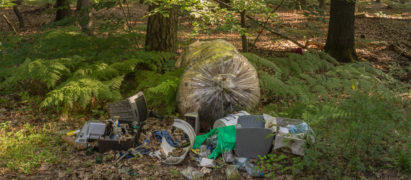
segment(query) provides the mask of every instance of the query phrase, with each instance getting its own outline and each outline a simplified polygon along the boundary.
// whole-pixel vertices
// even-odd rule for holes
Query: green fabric
[[[196,149],[200,147],[207,138],[217,133],[217,142],[216,147],[211,154],[210,153],[209,159],[215,159],[221,154],[222,154],[223,149],[225,151],[233,150],[235,148],[236,144],[236,130],[234,125],[230,125],[232,126],[219,127],[219,128],[212,129],[207,133],[202,135],[196,136],[193,147],[193,149]]]

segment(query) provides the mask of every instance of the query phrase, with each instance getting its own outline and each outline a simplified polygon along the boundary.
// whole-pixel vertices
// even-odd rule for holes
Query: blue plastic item
[[[177,147],[179,143],[171,137],[167,131],[165,130],[161,131],[154,131],[152,132],[156,139],[160,141],[161,142],[162,142],[162,138],[163,136],[166,140],[170,145],[170,146]]]
[[[310,130],[310,129],[307,123],[303,122],[305,123],[303,123],[296,125],[289,125],[287,126],[289,130],[290,133],[293,134],[304,133]]]
[[[246,171],[250,176],[255,177],[264,177],[264,173],[259,171],[260,170],[254,169],[254,164],[252,164],[248,158],[243,157],[239,157],[234,159],[234,163],[237,167],[239,170]]]

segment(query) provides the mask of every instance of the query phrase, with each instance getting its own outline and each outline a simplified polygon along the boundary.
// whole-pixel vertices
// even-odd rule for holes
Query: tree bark
[[[330,18],[329,25],[328,34],[326,44],[324,50],[339,61],[342,62],[352,62],[358,58],[355,52],[354,41],[354,22],[355,18],[354,14],[355,10],[355,1],[347,0],[331,0]]]
[[[242,44],[242,48],[243,52],[248,52],[248,44],[247,37],[244,33],[246,32],[243,32],[242,36],[241,34]],[[240,13],[241,17],[241,26],[244,31],[246,28],[246,21],[245,19],[246,11],[244,10]]]
[[[158,13],[153,15],[148,18],[147,29],[145,45],[146,50],[153,51],[163,51],[176,52],[177,48],[178,13],[178,8],[173,6],[168,13],[168,17],[164,17],[162,14]],[[148,11],[151,11],[156,7],[150,6]]]
[[[90,35],[92,34],[91,27],[92,23],[91,18],[92,15],[90,7],[91,7],[92,1],[90,0],[77,0],[76,14],[77,13],[79,17],[79,22],[82,32],[86,33]]]
[[[325,8],[325,0],[318,0],[319,2],[319,8],[324,10]]]
[[[14,1],[15,4],[17,4],[13,6],[13,10],[18,19],[19,23],[19,27],[22,28],[26,27],[25,26],[22,14],[21,13],[18,8],[18,6],[22,4],[22,0],[16,0],[18,1]]]
[[[69,1],[67,0],[57,0],[56,3],[56,8],[57,8],[55,21],[58,21],[64,19],[66,17],[70,16],[71,12],[69,5]]]

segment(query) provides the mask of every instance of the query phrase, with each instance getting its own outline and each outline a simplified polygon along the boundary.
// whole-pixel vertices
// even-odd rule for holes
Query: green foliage
[[[50,132],[49,127],[45,127],[42,129],[37,129],[33,126],[26,124],[18,130],[15,129],[17,128],[13,128],[10,122],[0,123],[0,167],[6,167],[11,170],[14,170],[21,173],[31,173],[32,169],[39,167],[43,163],[54,163],[58,161],[56,154],[61,154],[61,153],[55,143],[57,143],[58,139],[55,135]]]
[[[37,59],[33,61],[27,58],[26,61],[18,67],[11,77],[7,79],[4,85],[6,85],[10,88],[15,88],[19,82],[26,81],[35,81],[43,83],[49,88],[54,88],[59,81],[69,75],[70,71],[80,64],[84,60],[76,55],[75,57],[71,58],[64,58],[48,60],[41,59]]]
[[[98,100],[104,100],[109,101],[120,100],[121,98],[120,92],[118,91],[119,85],[117,84],[121,84],[122,76],[112,80],[113,81],[102,82],[97,80],[89,79],[88,78],[70,81],[55,89],[48,93],[46,97],[41,104],[42,107],[53,107],[65,109],[65,110],[73,108],[74,103],[75,104],[80,106],[80,108],[85,109],[86,107],[91,101],[94,98]]]
[[[267,98],[264,103],[271,101],[285,98],[290,102],[295,102],[306,103],[315,102],[319,100],[330,102],[340,101],[342,95],[347,95],[356,90],[364,92],[381,93],[392,97],[395,93],[389,89],[396,89],[399,91],[406,91],[407,87],[383,72],[374,68],[370,64],[363,62],[340,65],[332,58],[324,53],[312,52],[302,56],[297,54],[289,54],[287,58],[259,58],[251,54],[244,54],[259,70],[260,83],[263,90],[263,97]]]
[[[133,44],[132,33],[124,35],[115,34],[103,38],[88,36],[80,32],[76,27],[67,27],[49,31],[17,39],[11,38],[5,40],[1,64],[12,71],[1,75],[0,79],[6,79],[0,85],[1,92],[12,92],[18,90],[30,91],[39,87],[32,84],[41,84],[48,88],[39,95],[44,97],[41,103],[41,107],[48,107],[57,109],[66,113],[75,110],[84,110],[88,108],[93,108],[96,104],[101,106],[108,102],[119,100],[123,98],[120,92],[120,88],[126,75],[144,69],[148,70],[154,73],[164,70],[169,60],[176,54],[159,52],[148,52],[137,49]],[[158,94],[151,97],[158,97],[162,89],[171,92],[175,91],[179,79],[175,78],[161,84],[151,84],[150,88],[160,85],[147,93]],[[23,49],[16,52],[11,50],[16,48]],[[20,59],[26,59],[24,62]],[[155,81],[160,83],[163,81]]]
[[[155,108],[158,112],[170,114],[176,111],[177,104],[176,103],[176,96],[180,78],[183,72],[182,68],[174,70],[168,71],[163,74],[161,74],[151,71],[138,71],[135,76],[138,84],[137,90],[139,91],[143,90],[147,98],[148,104],[150,108]]]
[[[332,58],[324,53],[318,52],[308,52],[303,55],[289,54],[287,58],[262,58],[252,54],[244,54],[255,66],[258,70],[262,92],[262,103],[266,104],[265,111],[274,115],[293,118],[304,119],[314,130],[317,136],[315,144],[308,144],[302,165],[305,172],[320,177],[340,178],[344,175],[357,176],[363,173],[373,173],[380,168],[397,168],[409,171],[410,159],[404,157],[410,153],[404,145],[409,147],[408,138],[410,130],[410,118],[406,114],[409,101],[397,95],[408,91],[409,86],[398,81],[388,74],[374,68],[369,63],[363,62],[348,64],[340,64]],[[259,166],[268,172],[278,173],[287,167],[291,170],[291,166],[285,162],[279,163],[267,156]]]
[[[304,165],[301,157],[290,157],[286,155],[282,154],[267,154],[266,156],[260,157],[259,158],[256,162],[256,164],[258,168],[261,172],[264,172],[264,176],[268,178],[274,178],[278,176],[280,174],[289,174],[298,175],[302,170]]]

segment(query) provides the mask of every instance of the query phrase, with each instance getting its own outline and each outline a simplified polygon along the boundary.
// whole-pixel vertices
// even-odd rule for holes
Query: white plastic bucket
[[[238,124],[237,123],[237,121],[240,116],[249,115],[251,115],[247,112],[245,111],[241,111],[235,114],[230,114],[227,116],[223,118],[216,120],[213,125],[213,129],[215,128],[227,126],[234,125]]]
[[[174,119],[174,121],[173,126],[184,131],[188,136],[190,141],[190,146],[184,148],[185,152],[184,154],[178,157],[171,156],[167,156],[166,159],[165,159],[161,161],[162,163],[171,165],[180,164],[185,158],[187,154],[193,146],[196,134],[192,126],[185,121],[180,119]],[[166,141],[167,140],[163,139],[161,147],[162,147],[164,152],[172,152],[175,148],[170,146]]]

